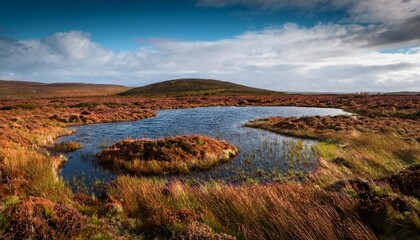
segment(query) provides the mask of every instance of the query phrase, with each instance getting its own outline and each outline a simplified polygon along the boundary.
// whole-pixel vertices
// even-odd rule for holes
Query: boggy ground
[[[124,97],[102,97],[0,101],[0,163],[1,175],[0,196],[1,200],[0,229],[3,238],[19,239],[38,238],[111,239],[131,239],[135,238],[212,239],[374,239],[379,237],[393,239],[416,238],[419,234],[419,200],[415,190],[408,186],[418,186],[419,136],[420,96],[373,96],[355,95],[331,96],[286,95],[271,97],[212,97],[154,98]],[[354,123],[349,118],[313,119],[314,125],[307,119],[294,120],[294,124],[311,127],[287,133],[324,139],[316,148],[320,156],[318,170],[308,175],[303,183],[293,182],[277,182],[263,185],[247,184],[236,186],[214,182],[201,185],[193,185],[175,181],[167,182],[127,176],[121,176],[108,187],[106,196],[97,198],[81,193],[73,193],[62,179],[58,177],[57,170],[63,159],[45,149],[58,136],[71,133],[65,127],[73,125],[117,121],[131,121],[154,116],[153,110],[209,106],[227,106],[270,105],[317,107],[336,107],[362,115],[365,120],[359,118],[363,123]],[[288,121],[272,121],[288,125]]]
[[[404,118],[377,116],[371,115],[371,117],[359,116],[348,116],[322,117],[318,116],[306,117],[276,117],[254,120],[248,123],[247,126],[264,129],[282,134],[306,138],[315,138],[323,141],[315,147],[320,156],[320,169],[306,178],[311,182],[328,190],[349,193],[357,202],[359,213],[363,220],[378,236],[401,239],[409,239],[418,237],[420,230],[420,208],[419,199],[420,173],[420,121],[413,114],[409,119],[406,114]]]
[[[219,163],[228,161],[235,156],[238,151],[236,147],[225,142],[208,137],[195,135],[196,136],[178,136],[155,140],[143,139],[125,139],[100,152],[98,156],[100,163],[108,165],[114,168],[124,170],[134,174],[143,175],[160,175],[174,173],[186,173],[199,170],[206,170]]]

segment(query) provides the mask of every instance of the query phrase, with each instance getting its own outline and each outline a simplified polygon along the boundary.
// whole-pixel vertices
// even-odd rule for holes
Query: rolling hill
[[[393,96],[420,96],[420,92],[412,91],[402,91],[398,92],[387,92],[380,95]]]
[[[282,93],[273,91],[255,88],[223,81],[208,79],[176,79],[156,83],[128,90],[119,94],[122,96],[135,96],[158,97],[167,97],[188,96],[211,95],[219,96],[244,95],[277,95]]]
[[[71,97],[92,96],[98,96],[111,95],[128,90],[128,87],[118,85],[102,84],[67,83],[51,83],[49,84],[36,82],[18,81],[12,81],[0,80],[0,100],[24,99],[35,98]]]

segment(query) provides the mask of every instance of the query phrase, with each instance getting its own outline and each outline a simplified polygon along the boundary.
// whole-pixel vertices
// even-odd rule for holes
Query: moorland
[[[416,239],[420,233],[420,102],[420,96],[349,94],[334,95],[274,94],[241,94],[235,91],[235,94],[195,94],[191,96],[148,96],[120,93],[111,95],[64,97],[47,95],[10,97],[2,94],[0,105],[0,169],[1,173],[0,198],[0,232],[3,239],[250,239]],[[66,160],[54,144],[55,138],[71,133],[69,126],[96,123],[140,120],[156,116],[156,110],[204,107],[211,106],[286,106],[339,108],[355,114],[351,116],[321,117],[277,117],[250,121],[247,126],[303,138],[317,139],[318,169],[298,179],[286,179],[264,184],[255,183],[231,184],[215,181],[199,184],[191,184],[178,180],[157,180],[135,175],[122,175],[107,186],[100,197],[86,192],[73,192],[59,174],[60,168]]]

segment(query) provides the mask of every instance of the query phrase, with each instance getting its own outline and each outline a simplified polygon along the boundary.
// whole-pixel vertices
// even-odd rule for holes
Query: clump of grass
[[[155,140],[123,140],[108,148],[99,153],[98,157],[101,163],[106,164],[129,171],[136,174],[155,174],[178,173],[187,173],[191,171],[208,169],[220,162],[225,162],[237,154],[237,148],[225,142],[207,137],[199,136],[178,136]]]
[[[72,152],[77,150],[81,148],[82,148],[82,144],[79,142],[74,142],[70,141],[68,142],[61,142],[53,145],[50,149],[50,150],[58,152]]]
[[[69,189],[63,180],[57,176],[57,171],[62,162],[62,159],[58,157],[51,157],[32,148],[23,147],[17,144],[12,144],[10,143],[0,148],[0,153],[2,176],[3,178],[14,180],[9,183],[13,185],[13,187],[9,189],[11,195],[24,195],[28,194],[34,196],[45,197],[55,201],[68,201],[70,197],[71,193]]]
[[[180,220],[176,222],[182,228],[175,228],[172,222],[160,221],[161,217],[156,216],[168,215],[168,211],[189,211],[200,215],[191,222],[198,222],[207,225],[216,232],[229,234],[240,239],[271,239],[275,236],[280,239],[376,239],[371,230],[363,224],[356,211],[356,202],[351,198],[343,194],[329,192],[305,185],[289,184],[247,185],[237,186],[214,183],[193,186],[174,181],[167,183],[161,181],[130,177],[119,177],[109,191],[110,195],[121,200],[126,215],[138,219],[139,228],[152,225],[161,229],[165,229],[165,234],[180,234],[192,223],[188,220]]]

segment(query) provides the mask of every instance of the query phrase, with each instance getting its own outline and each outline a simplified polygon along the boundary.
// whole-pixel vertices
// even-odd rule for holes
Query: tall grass
[[[186,185],[178,181],[174,181],[167,183],[160,181],[129,177],[118,177],[115,185],[110,190],[109,194],[121,200],[127,216],[137,218],[141,229],[147,226],[158,226],[170,233],[174,228],[174,223],[158,221],[160,215],[168,213],[168,209],[185,210],[192,210],[202,215],[197,221],[207,224],[216,231],[223,232],[235,236],[240,239],[375,239],[373,233],[361,221],[355,210],[355,201],[345,195],[323,191],[314,187],[295,184],[250,185],[238,186],[214,183],[197,186]]]
[[[313,174],[309,178],[322,186],[343,179],[356,178],[363,178],[367,179],[376,178],[380,178],[390,174],[393,174],[413,164],[420,163],[420,145],[418,142],[408,141],[398,136],[389,134],[371,134],[369,135],[361,134],[356,136],[338,137],[335,142],[321,142],[314,147],[320,157],[320,168]],[[335,160],[340,159],[340,161]]]
[[[12,180],[19,183],[17,186],[10,187],[11,194],[21,194],[34,196],[45,197],[57,201],[68,201],[71,193],[63,180],[58,177],[56,172],[62,159],[55,157],[51,157],[46,154],[41,153],[35,149],[30,147],[23,147],[17,144],[8,143],[1,146],[0,149],[0,154],[3,176]]]

